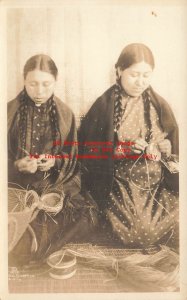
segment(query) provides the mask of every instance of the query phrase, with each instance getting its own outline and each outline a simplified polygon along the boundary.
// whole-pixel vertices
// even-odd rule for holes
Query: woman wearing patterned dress
[[[10,187],[34,190],[40,196],[44,194],[56,193],[64,197],[62,209],[53,215],[41,209],[37,216],[30,225],[32,236],[27,230],[14,248],[10,253],[10,261],[25,263],[32,259],[39,259],[58,249],[68,242],[86,236],[93,226],[95,206],[91,199],[85,198],[80,194],[80,175],[77,159],[77,136],[75,120],[73,113],[63,102],[54,95],[54,91],[58,72],[57,68],[53,60],[49,56],[41,54],[31,57],[26,63],[24,67],[24,88],[21,92],[15,99],[8,103],[8,179]],[[33,233],[36,246],[32,252],[33,244]]]
[[[162,161],[176,160],[178,153],[178,129],[175,118],[167,102],[152,89],[150,82],[154,67],[154,59],[151,51],[145,44],[131,44],[123,49],[116,64],[116,83],[97,99],[83,120],[80,130],[80,155],[82,155],[83,182],[99,205],[102,218],[105,222],[106,229],[111,226],[113,234],[125,247],[138,247],[143,248],[155,244],[171,244],[175,236],[175,247],[177,247],[178,209],[178,179],[176,174],[171,174],[165,167]]]

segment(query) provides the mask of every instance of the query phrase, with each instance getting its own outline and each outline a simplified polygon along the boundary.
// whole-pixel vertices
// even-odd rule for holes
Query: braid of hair
[[[149,143],[151,138],[152,132],[152,125],[150,115],[150,107],[151,97],[149,93],[149,89],[147,89],[143,92],[142,96],[144,101],[144,115],[145,121],[147,125],[147,133],[145,139],[147,143]]]
[[[56,143],[57,139],[59,142],[60,138],[60,133],[58,124],[57,115],[56,105],[52,95],[49,101],[49,108],[48,108],[50,119],[52,132],[52,136],[53,144],[52,153],[53,155],[58,154],[59,146],[60,143]]]
[[[25,155],[24,149],[25,151],[26,149],[26,135],[27,121],[28,103],[27,105],[25,90],[23,90],[21,94],[20,100],[21,104],[18,111],[19,117],[19,132],[20,146],[19,146],[21,153],[21,157],[24,157]]]
[[[120,126],[120,122],[123,114],[122,105],[122,90],[119,75],[116,68],[116,83],[114,91],[114,98],[115,96],[114,105],[114,131],[117,132],[119,130]]]

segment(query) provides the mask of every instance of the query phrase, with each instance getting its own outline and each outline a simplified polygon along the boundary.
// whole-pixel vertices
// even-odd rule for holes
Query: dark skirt
[[[110,224],[114,233],[126,247],[130,247],[145,248],[157,244],[163,243],[169,245],[174,237],[175,235],[175,246],[178,247],[176,240],[178,240],[178,194],[173,190],[169,190],[163,185],[162,176],[162,167],[160,162],[152,161],[145,159],[141,159],[135,162],[131,160],[119,160],[115,162],[115,170],[113,186],[112,190],[107,200],[105,212],[107,220]]]
[[[46,258],[49,254],[62,248],[66,243],[73,242],[82,242],[86,241],[88,237],[95,227],[97,223],[97,208],[95,203],[89,194],[85,193],[84,195],[78,194],[70,198],[66,196],[64,201],[64,205],[62,210],[54,216],[42,210],[38,213],[37,217],[30,223],[29,228],[25,232],[17,244],[9,254],[9,266],[14,265],[23,265],[35,260],[39,260],[41,261]]]

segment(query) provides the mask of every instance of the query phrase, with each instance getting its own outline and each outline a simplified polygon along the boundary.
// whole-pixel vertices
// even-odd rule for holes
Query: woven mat
[[[136,283],[132,282],[128,282],[124,285],[109,272],[103,269],[94,269],[90,267],[89,268],[83,265],[78,261],[76,274],[72,278],[61,280],[51,278],[48,273],[50,267],[45,264],[40,266],[34,265],[20,269],[14,268],[16,267],[9,268],[9,292],[12,293],[80,293],[87,293],[92,292],[90,293],[119,292],[146,292],[146,290],[140,290],[140,286],[137,290]],[[76,250],[77,249],[83,249],[88,251],[93,254],[99,250],[103,253],[108,256],[112,256],[118,258],[126,256],[133,253],[137,253],[139,251],[137,250],[117,249],[113,248],[108,248],[100,246],[93,246],[90,244],[70,244],[65,247]]]
[[[119,292],[126,291],[124,287],[119,284],[117,280],[113,281],[105,282],[105,280],[112,278],[107,273],[101,270],[95,270],[88,268],[83,268],[82,266],[78,266],[77,272],[72,278],[64,280],[57,280],[53,279],[46,275],[38,278],[30,278],[26,277],[21,279],[13,280],[9,280],[9,289],[10,293],[69,293],[67,292],[73,293],[77,293],[82,292],[80,293],[109,292]]]

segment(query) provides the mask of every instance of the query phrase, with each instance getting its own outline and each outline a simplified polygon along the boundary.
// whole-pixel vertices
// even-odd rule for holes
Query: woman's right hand
[[[14,164],[16,168],[19,172],[26,173],[30,173],[32,174],[36,172],[37,170],[37,159],[29,158],[31,157],[27,156],[25,157],[15,161]]]
[[[141,138],[137,138],[137,139],[133,141],[134,143],[131,147],[132,152],[139,154],[143,151],[145,150],[145,149],[148,145],[148,144],[145,140]]]

